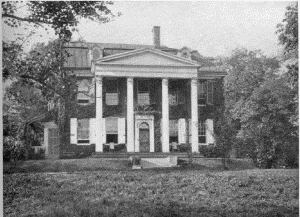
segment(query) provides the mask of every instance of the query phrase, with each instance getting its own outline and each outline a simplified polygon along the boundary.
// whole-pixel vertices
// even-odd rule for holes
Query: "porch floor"
[[[94,158],[128,158],[131,156],[138,156],[142,158],[164,158],[170,156],[177,156],[180,158],[188,158],[188,157],[187,153],[181,152],[172,152],[168,153],[152,152],[153,153],[145,152],[96,152],[91,156]],[[202,157],[204,156],[199,153],[193,153],[193,158],[204,158]]]

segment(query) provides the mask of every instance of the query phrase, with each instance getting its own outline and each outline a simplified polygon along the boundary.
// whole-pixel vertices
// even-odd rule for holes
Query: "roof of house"
[[[97,47],[103,50],[103,57],[107,57],[108,56],[139,49],[148,48],[154,48],[154,46],[150,45],[129,44],[111,43],[101,43],[87,42],[76,41],[65,44],[64,48],[81,48],[92,49],[95,47]],[[191,59],[198,62],[203,67],[211,67],[215,66],[214,62],[214,58],[210,57],[203,57],[205,56],[199,54],[199,52],[195,50],[191,50]],[[175,55],[176,55],[184,48],[180,49],[172,48],[165,46],[161,46],[159,47],[155,47],[155,49],[158,49],[165,52]]]

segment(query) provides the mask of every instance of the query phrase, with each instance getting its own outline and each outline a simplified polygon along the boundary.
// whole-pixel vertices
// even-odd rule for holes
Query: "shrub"
[[[132,159],[132,165],[140,165],[141,163],[141,158],[138,156],[133,156]]]
[[[122,152],[126,152],[126,145],[124,144],[119,144],[115,146],[115,151]]]
[[[206,146],[202,145],[198,147],[200,148],[199,149],[200,155],[201,153],[204,157],[209,158],[218,158],[222,157],[222,152],[221,147],[220,147],[216,145],[210,145]]]
[[[178,151],[181,152],[190,152],[191,150],[191,144],[187,144],[189,145],[183,143],[179,145],[178,146]]]
[[[41,148],[41,150],[40,148],[36,154],[34,148],[30,148],[28,152],[28,159],[33,160],[38,160],[45,159],[45,150]]]
[[[28,156],[28,151],[25,146],[23,142],[20,140],[11,136],[6,136],[8,137],[4,137],[3,142],[3,159],[5,162],[12,161],[21,160],[25,160]]]

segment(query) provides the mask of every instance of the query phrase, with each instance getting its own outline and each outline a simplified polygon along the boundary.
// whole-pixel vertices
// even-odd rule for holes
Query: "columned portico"
[[[169,152],[169,108],[168,89],[168,79],[164,79],[166,78],[162,79],[162,126],[161,133],[162,131],[162,150],[164,153]]]
[[[122,86],[128,91],[125,96],[127,100],[124,100],[126,111],[118,114],[119,118],[126,116],[126,146],[127,152],[152,152],[156,151],[156,145],[159,138],[155,137],[156,127],[159,120],[161,123],[161,151],[165,153],[170,153],[170,139],[169,124],[170,120],[169,91],[169,79],[192,79],[197,78],[199,65],[197,62],[174,55],[157,49],[146,48],[144,49],[136,50],[108,56],[93,62],[93,69],[96,77],[101,76],[97,81],[97,97],[96,104],[97,110],[96,115],[98,120],[103,119],[102,114],[103,110],[102,106],[102,76],[112,78],[126,78],[126,87]],[[146,79],[152,78],[161,80],[161,95],[161,119],[157,120],[155,115],[152,120],[149,116],[141,118],[145,121],[137,124],[141,117],[135,117],[134,104],[134,79]],[[192,106],[191,112],[192,122],[192,152],[198,152],[198,138],[197,85],[197,80],[194,79],[191,86],[192,90],[191,96]],[[103,148],[102,144],[105,140],[105,136],[102,132],[102,141],[99,134],[97,135],[96,152],[102,152]],[[151,96],[150,92],[144,94],[141,89],[141,97],[148,96],[149,100]],[[136,103],[138,104],[138,96],[139,86],[137,86],[137,99]],[[123,99],[119,98],[119,103],[123,103]],[[160,102],[155,102],[154,105],[160,104]],[[152,103],[153,99],[146,102]],[[157,94],[160,91],[155,90]],[[119,131],[122,135],[125,133]],[[150,139],[148,143],[148,135]]]
[[[127,152],[132,152],[136,151],[134,149],[134,107],[133,88],[133,78],[127,78]]]
[[[192,142],[192,152],[199,152],[198,145],[198,110],[197,95],[198,97],[197,90],[197,81],[196,79],[192,79],[191,82],[191,135],[192,139],[191,144]]]
[[[96,76],[96,123],[98,131],[99,132],[95,135],[96,137],[96,144],[95,146],[96,152],[103,152],[103,132],[102,128],[103,122],[103,100],[102,96],[103,92],[103,84],[102,77],[100,76]]]

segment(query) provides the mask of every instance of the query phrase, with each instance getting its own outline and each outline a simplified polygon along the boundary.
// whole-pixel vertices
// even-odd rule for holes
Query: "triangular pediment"
[[[137,65],[160,66],[193,66],[197,67],[200,65],[195,61],[176,56],[156,49],[146,48],[147,49],[142,49],[126,52],[119,54],[109,56],[95,61],[95,64],[111,64],[132,65]]]

